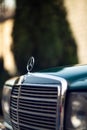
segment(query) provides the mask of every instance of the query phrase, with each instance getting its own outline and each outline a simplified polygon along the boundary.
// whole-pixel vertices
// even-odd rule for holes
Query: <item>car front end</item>
[[[78,66],[76,67],[70,67],[52,70],[40,72],[38,73],[31,73],[29,72],[23,76],[7,81],[4,86],[3,91],[2,105],[3,109],[4,119],[4,124],[7,130],[87,130],[87,124],[86,126],[87,118],[87,111],[86,107],[87,101],[87,79],[86,81],[87,76],[86,72],[87,68],[87,66]]]

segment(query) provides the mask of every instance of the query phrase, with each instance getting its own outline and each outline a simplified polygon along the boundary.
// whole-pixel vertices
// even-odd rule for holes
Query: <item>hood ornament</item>
[[[34,66],[35,60],[33,56],[29,58],[27,65],[27,71],[30,72],[31,72]]]

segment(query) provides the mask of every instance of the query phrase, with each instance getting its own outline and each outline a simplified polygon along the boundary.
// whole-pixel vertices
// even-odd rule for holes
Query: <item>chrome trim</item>
[[[18,90],[19,88],[19,91],[17,101],[17,120],[18,126],[18,130],[20,130],[19,125],[19,117],[18,113],[19,109],[19,100],[21,88],[21,86],[19,86]]]
[[[29,58],[27,65],[27,71],[29,72],[33,69],[35,61],[34,57],[33,56]]]
[[[3,123],[5,127],[11,130],[13,130],[13,128],[6,122]]]
[[[43,114],[43,116],[45,115],[45,116],[49,116],[50,117],[49,112],[48,112],[48,114],[41,113]],[[59,95],[58,92],[57,95],[56,95],[57,97],[56,97],[56,104],[57,104],[57,100],[59,97],[57,95]],[[36,99],[34,98],[34,100],[38,101],[37,100],[42,100],[42,99]],[[57,85],[57,84],[55,86],[57,88],[57,87],[60,88],[60,86]],[[55,119],[56,119],[56,116],[60,117],[58,115],[55,115]],[[37,112],[34,112],[35,115],[37,115]],[[51,101],[54,102],[53,98],[52,100],[50,100]],[[51,118],[54,117],[54,115],[51,116]],[[35,86],[38,86],[38,84],[35,85]],[[14,122],[15,123],[14,119],[12,122]],[[16,96],[12,96],[12,97],[16,97]],[[20,98],[24,98],[20,96]],[[26,99],[30,99],[30,98],[26,98]],[[54,87],[54,85],[51,86]],[[17,110],[17,109],[14,109],[14,110]],[[21,110],[21,112],[24,112]],[[56,126],[55,126],[55,129],[56,129]],[[45,87],[45,85],[43,85]],[[50,85],[48,85],[49,87]],[[25,112],[27,114],[26,111]],[[57,128],[59,127],[57,126]],[[17,124],[18,122],[16,123]],[[20,124],[19,127],[20,127]],[[28,85],[29,86],[29,84]],[[46,99],[48,101],[48,100]],[[33,85],[33,84],[32,85]],[[47,86],[47,85],[46,85]],[[47,87],[46,87],[47,88]],[[58,89],[57,89],[58,90]],[[57,92],[57,91],[56,91]],[[19,93],[20,93],[20,92]],[[60,92],[59,92],[60,93]],[[20,94],[19,95],[20,95]],[[19,97],[19,96],[18,97]],[[58,98],[57,97],[58,97]],[[33,99],[33,98],[32,98]],[[44,100],[43,101],[44,101]],[[59,101],[59,100],[58,100]],[[12,108],[13,109],[13,108]],[[56,111],[55,111],[56,112]],[[29,112],[28,112],[29,113]],[[30,113],[31,114],[31,113]],[[26,125],[25,125],[26,126]],[[53,127],[53,126],[52,126]]]
[[[6,95],[9,96],[9,100],[8,101],[9,107],[10,107],[10,99],[12,88],[11,86],[5,85],[4,85],[2,93],[2,98],[1,102],[3,115],[4,117],[6,113],[5,114],[4,105],[4,93],[5,89],[9,89],[10,91],[10,95]],[[11,128],[12,128],[6,121],[4,118],[4,122],[3,122],[6,127],[10,129]],[[9,118],[10,124],[11,122],[10,113],[10,109],[9,109],[8,113],[7,113]]]
[[[46,86],[45,87],[49,85],[51,86],[49,87],[54,87],[52,86],[57,87],[57,85],[53,84],[55,85],[51,84],[42,84],[44,83],[40,84],[33,84],[29,83],[25,83],[21,85],[24,86],[30,86],[28,85],[33,86],[38,86],[36,85],[40,86],[44,86],[42,87]]]
[[[60,110],[60,127],[59,130],[63,130],[64,129],[64,126],[63,126],[64,125],[64,107],[65,107],[66,90],[67,91],[67,87],[65,86],[62,87],[63,88],[61,93],[60,106],[61,108],[60,108],[61,110]],[[64,87],[65,87],[65,88]],[[66,89],[65,88],[66,88]]]
[[[57,107],[56,122],[56,130],[62,130],[63,128],[64,114],[65,96],[67,88],[67,82],[64,78],[51,75],[43,73],[32,73],[28,72],[28,74],[24,76],[24,81],[27,80],[25,79],[29,77],[27,76],[33,76],[42,78],[46,78],[58,81],[58,84],[60,81],[61,85],[57,85],[56,83],[56,85],[50,84],[50,88],[51,86],[58,87],[58,94],[57,103]],[[21,82],[15,85],[29,85],[27,86],[32,85],[37,86],[35,85],[44,86],[49,86],[46,84],[41,83],[43,84],[31,84],[23,82],[22,84]],[[20,90],[19,91],[18,99],[17,103],[19,102]],[[21,87],[18,88],[21,89]],[[62,111],[60,111],[61,108]],[[18,104],[17,105],[18,108]],[[59,112],[59,116],[58,114]],[[20,130],[20,128],[18,129]],[[18,122],[19,124],[19,121]],[[19,125],[18,126],[19,128]]]
[[[58,115],[59,113],[60,106],[59,108],[60,104],[60,100],[61,90],[60,86],[58,86],[58,95],[57,102],[57,106],[56,119],[56,130],[58,130],[58,125],[61,125],[59,124],[60,120],[60,115]],[[58,118],[58,116],[59,116],[59,117]],[[59,120],[58,121],[58,119],[59,119]]]
[[[56,130],[63,130],[64,116],[64,111],[65,101],[65,97],[67,89],[68,82],[67,84],[67,82],[64,78],[51,75],[43,73],[35,73],[31,74],[33,73],[28,73],[29,76],[33,75],[32,76],[40,77],[41,79],[41,77],[44,78],[54,79],[55,80],[60,81],[61,85],[60,88],[58,87],[59,90],[58,95],[60,98],[60,103],[59,104],[60,108],[58,108],[62,110],[61,111],[59,110],[56,111],[60,111],[60,117],[58,117],[57,118],[56,123],[57,121],[58,123],[58,118],[59,118],[59,124],[57,123]],[[56,115],[58,116],[58,114]],[[59,127],[57,126],[59,125]],[[25,78],[26,80],[26,77]],[[59,94],[59,92],[60,92],[60,93]],[[57,107],[58,107],[58,106],[57,105]]]
[[[32,76],[31,75],[33,76],[45,78],[53,79],[61,82],[63,84],[61,85],[65,85],[63,86],[67,85],[67,82],[64,78],[55,76],[53,75],[42,73],[28,73],[28,76]]]

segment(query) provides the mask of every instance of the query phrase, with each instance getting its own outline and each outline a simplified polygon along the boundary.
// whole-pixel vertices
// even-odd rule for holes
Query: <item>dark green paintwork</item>
[[[67,80],[68,82],[69,89],[71,90],[74,89],[72,90],[77,89],[87,89],[87,80],[86,82],[87,78],[87,65],[75,65],[77,66],[65,67],[53,68],[45,70],[42,72],[57,76],[61,77]]]
[[[46,74],[53,75],[58,77],[62,77],[62,78],[66,79],[66,80],[68,84],[68,90],[77,90],[75,89],[79,90],[77,89],[81,90],[79,89],[83,90],[87,90],[87,65],[75,65],[77,66],[66,67],[62,67],[52,68],[42,71],[39,72],[43,74],[45,73]],[[30,82],[36,83],[40,82],[41,83],[49,83],[49,80],[48,79],[44,79],[44,80],[39,78],[39,79],[32,76],[33,75],[29,76],[27,74],[24,76],[23,77],[27,76],[26,77],[26,79],[24,83],[32,83]],[[16,85],[20,80],[20,76],[19,78],[18,76],[16,80],[12,79],[14,80],[9,80],[4,84],[9,85],[10,83],[10,86],[15,82]],[[51,81],[50,82],[51,84]]]

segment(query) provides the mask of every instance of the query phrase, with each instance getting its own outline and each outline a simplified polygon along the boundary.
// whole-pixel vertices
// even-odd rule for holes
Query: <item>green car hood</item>
[[[86,82],[87,78],[87,65],[76,65],[74,66],[62,67],[58,67],[44,70],[43,73],[51,74],[52,75],[61,77],[67,80],[69,88],[70,89],[74,89],[72,90],[80,88],[81,89],[85,89],[86,88],[87,90],[87,80]]]

